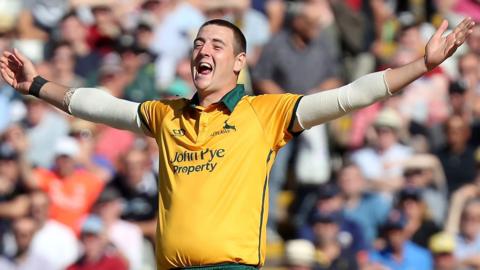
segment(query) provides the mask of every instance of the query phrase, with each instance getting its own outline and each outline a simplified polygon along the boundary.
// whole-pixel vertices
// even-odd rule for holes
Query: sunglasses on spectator
[[[480,215],[464,214],[462,217],[465,221],[480,222]]]
[[[409,170],[408,170],[403,173],[404,177],[409,177],[417,175],[422,174],[423,171],[420,169],[411,169]]]

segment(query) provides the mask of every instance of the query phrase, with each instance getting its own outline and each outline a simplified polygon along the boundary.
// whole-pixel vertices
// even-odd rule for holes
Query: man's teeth
[[[207,63],[200,63],[199,67],[202,68],[206,68],[211,69],[211,65]]]

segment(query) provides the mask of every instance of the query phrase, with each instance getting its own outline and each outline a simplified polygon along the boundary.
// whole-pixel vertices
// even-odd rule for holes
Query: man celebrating
[[[343,87],[306,96],[287,94],[252,96],[245,96],[242,84],[237,86],[237,78],[246,61],[246,41],[240,30],[232,24],[222,20],[211,20],[202,25],[194,42],[191,63],[192,76],[197,92],[191,100],[181,99],[170,101],[148,101],[140,104],[118,99],[100,90],[88,88],[73,89],[45,80],[38,75],[32,63],[16,50],[12,53],[4,52],[0,60],[0,70],[3,78],[19,92],[36,96],[77,117],[150,136],[156,139],[160,149],[159,204],[157,242],[157,262],[160,269],[195,267],[225,269],[261,267],[265,261],[268,174],[278,150],[297,133],[330,120],[394,94],[406,85],[441,63],[455,51],[465,40],[475,23],[469,18],[464,20],[447,37],[441,37],[448,25],[445,20],[427,44],[425,57],[399,68],[367,75]]]

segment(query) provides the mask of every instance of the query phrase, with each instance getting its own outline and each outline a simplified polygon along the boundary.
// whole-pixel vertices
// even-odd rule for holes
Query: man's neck
[[[211,105],[212,104],[219,102],[223,97],[233,89],[235,88],[236,84],[235,84],[228,86],[221,90],[213,91],[197,91],[199,100],[199,105],[203,107],[207,107]]]
[[[27,257],[28,251],[26,250],[20,250],[22,251],[17,251],[17,253],[15,255],[15,261],[18,265],[19,264],[25,261]]]
[[[350,209],[353,209],[357,207],[360,202],[361,198],[361,193],[357,194],[355,194],[345,195],[346,201],[346,207]]]
[[[462,154],[465,150],[467,148],[466,144],[452,144],[454,145],[450,145],[450,149],[452,153],[457,154]]]

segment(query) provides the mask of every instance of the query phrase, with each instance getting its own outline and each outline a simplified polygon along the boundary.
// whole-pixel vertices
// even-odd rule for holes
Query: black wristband
[[[43,86],[43,85],[47,83],[48,81],[40,76],[36,76],[33,80],[33,81],[29,89],[29,94],[35,96],[35,97],[39,97],[40,90]]]

